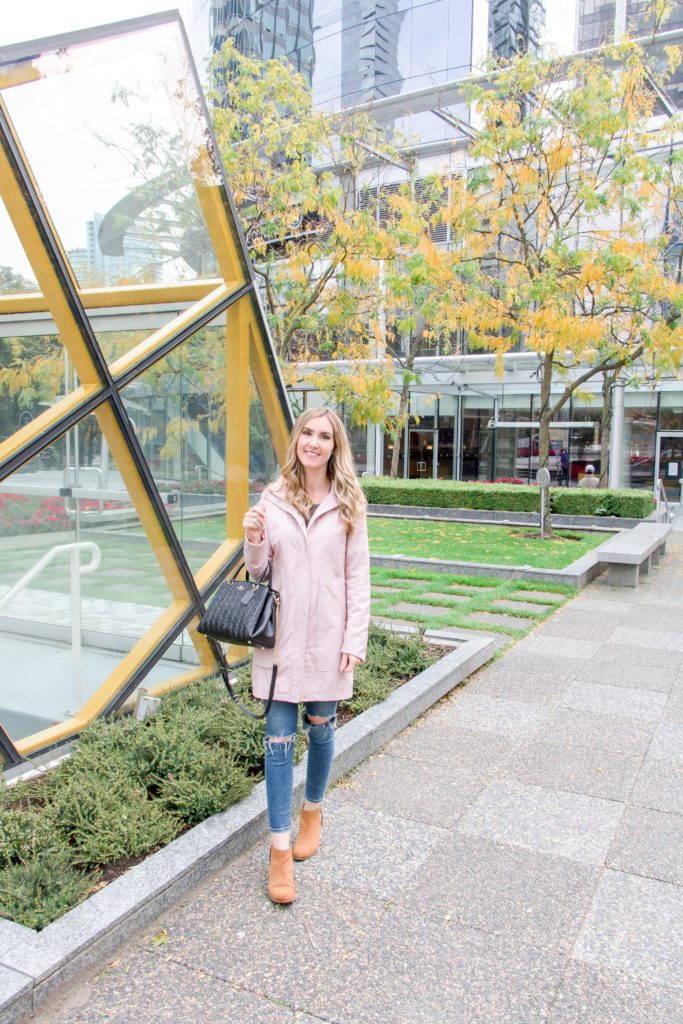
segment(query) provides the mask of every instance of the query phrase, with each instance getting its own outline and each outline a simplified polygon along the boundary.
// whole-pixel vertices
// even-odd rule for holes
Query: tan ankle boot
[[[268,886],[268,896],[274,903],[283,904],[290,904],[296,899],[296,890],[294,878],[292,851],[291,847],[286,850],[279,850],[271,846],[270,852]]]
[[[300,826],[299,831],[293,846],[293,858],[297,861],[302,861],[308,859],[318,851],[320,844],[322,821],[322,812],[319,808],[315,810],[302,809]]]

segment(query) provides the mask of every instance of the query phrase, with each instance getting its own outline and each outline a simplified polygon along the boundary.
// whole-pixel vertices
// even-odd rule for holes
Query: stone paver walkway
[[[389,1024],[536,1024],[671,1024],[683,1020],[683,862],[683,532],[677,532],[661,565],[635,590],[611,589],[600,579],[497,662],[478,674],[335,788],[328,801],[323,848],[315,859],[297,867],[300,900],[290,909],[272,907],[264,894],[267,845],[259,842],[125,948],[101,973],[80,980],[39,1009],[34,1024],[189,1022]]]

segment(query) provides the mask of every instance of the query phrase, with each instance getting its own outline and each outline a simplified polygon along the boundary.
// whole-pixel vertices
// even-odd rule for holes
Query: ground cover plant
[[[164,697],[157,715],[142,722],[130,717],[96,722],[83,733],[72,755],[40,780],[0,788],[0,916],[40,930],[145,855],[168,842],[188,828],[245,797],[262,775],[264,723],[252,720],[237,710],[219,683],[211,679]],[[356,673],[354,698],[342,707],[345,719],[381,701],[393,689],[431,664],[439,654],[419,637],[401,637],[373,626],[370,631],[367,661]],[[242,699],[248,701],[249,667],[239,671],[236,685]],[[299,738],[296,757],[302,753],[304,740]]]
[[[523,566],[527,565],[536,568],[563,568],[605,541],[605,534],[557,530],[552,538],[541,539],[538,531],[530,527],[512,527],[445,521],[371,517],[368,522],[371,553],[399,555],[439,560]]]
[[[513,640],[520,639],[576,593],[576,589],[562,584],[551,584],[449,574],[418,569],[395,569],[373,567],[371,571],[373,616],[378,620],[413,623],[421,629],[472,629],[502,634]]]

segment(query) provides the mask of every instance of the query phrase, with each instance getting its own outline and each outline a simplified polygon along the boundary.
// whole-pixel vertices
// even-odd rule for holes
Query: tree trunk
[[[400,444],[401,436],[404,430],[410,394],[410,386],[408,375],[404,375],[404,380],[399,404],[399,408],[397,418],[397,426],[392,435],[394,442],[394,446],[391,463],[390,474],[391,478],[397,478],[400,452]]]
[[[599,433],[601,460],[600,487],[608,488],[609,474],[609,447],[613,405],[613,390],[619,371],[611,371],[603,373],[603,386],[602,391],[603,397]]]
[[[539,430],[539,468],[545,468],[549,470],[550,432],[550,423],[552,412],[550,400],[553,364],[553,358],[552,353],[546,353],[543,357],[541,368],[541,400]],[[552,525],[550,517],[550,493],[549,488],[544,488],[541,492],[544,503],[541,534],[543,539],[552,537]]]

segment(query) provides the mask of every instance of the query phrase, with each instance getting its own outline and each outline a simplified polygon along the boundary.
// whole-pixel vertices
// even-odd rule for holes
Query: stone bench
[[[621,586],[636,587],[641,574],[645,575],[650,571],[650,566],[659,564],[660,556],[665,554],[667,538],[672,529],[672,525],[668,523],[643,522],[629,531],[625,531],[605,542],[596,552],[598,562],[608,565],[608,584],[612,586]]]

